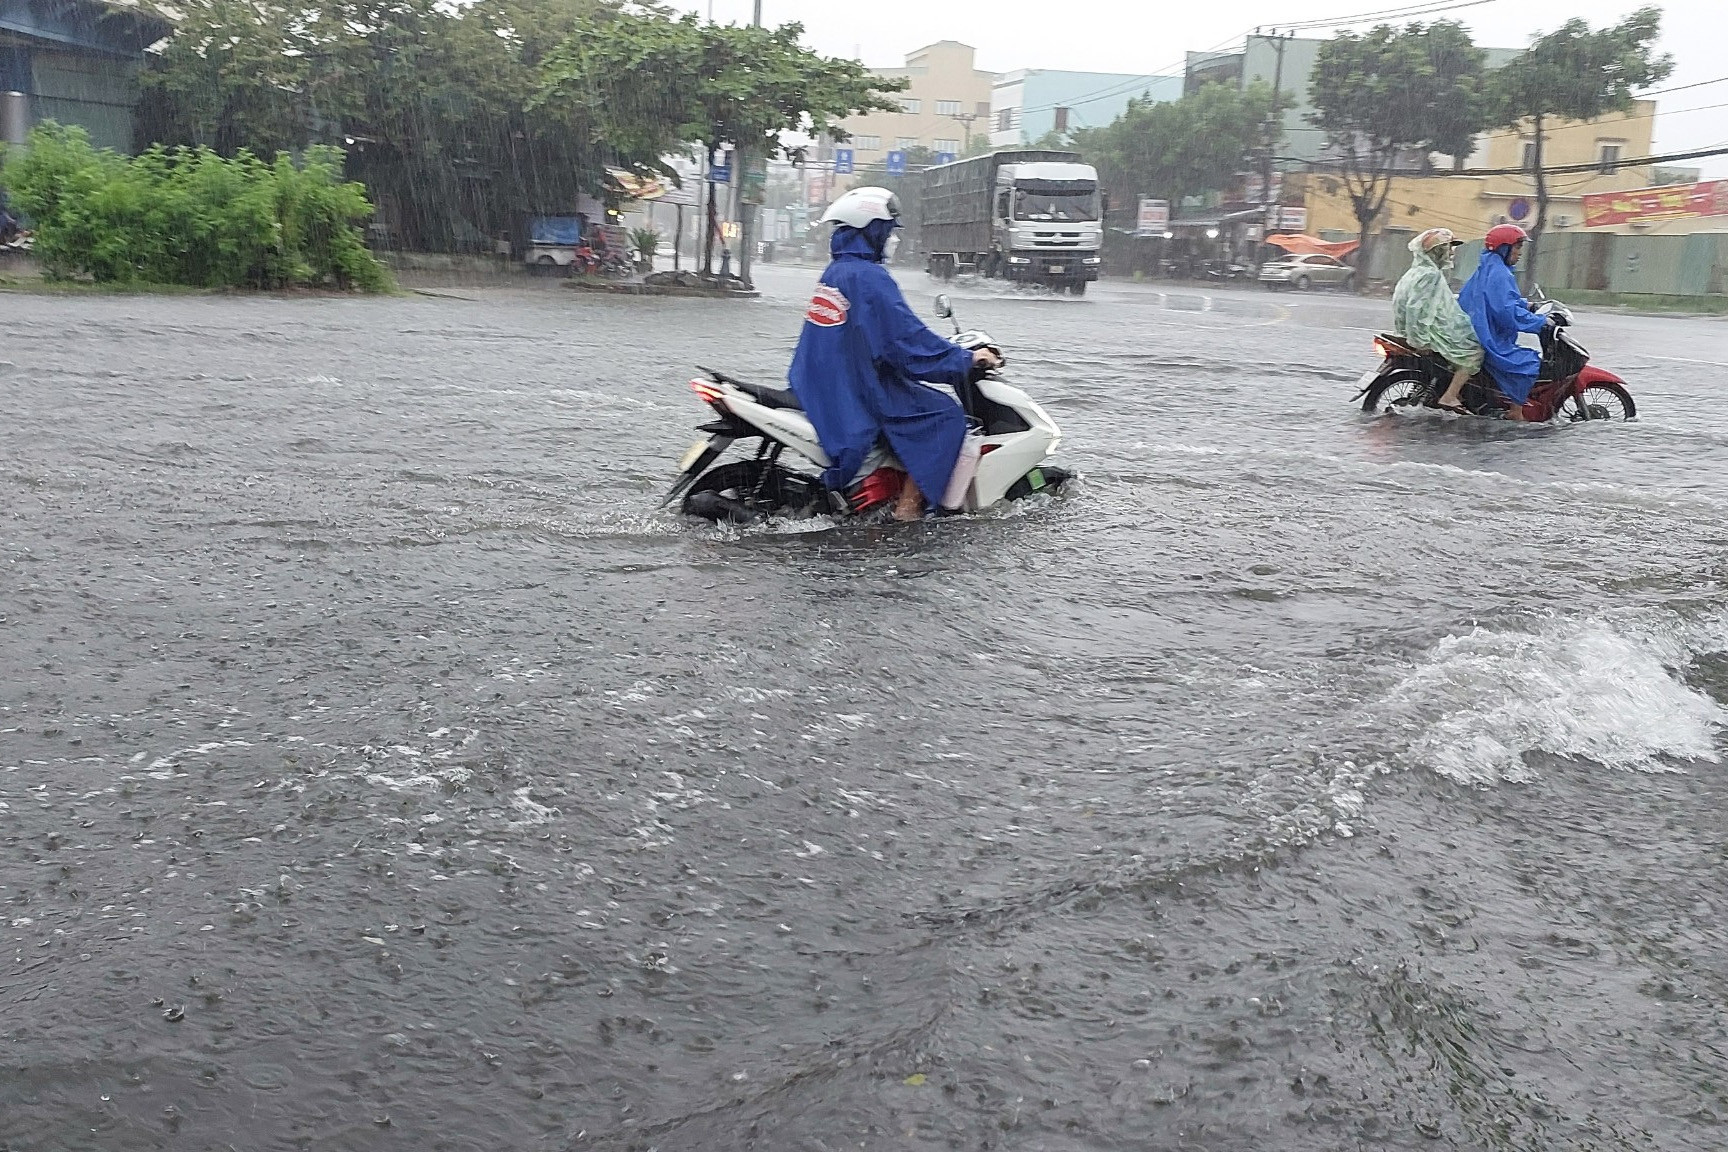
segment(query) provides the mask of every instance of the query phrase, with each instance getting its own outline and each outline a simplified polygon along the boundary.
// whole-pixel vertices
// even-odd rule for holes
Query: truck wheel
[[[1088,282],[1084,280],[1072,281],[1070,287],[1071,294],[1077,297],[1085,295],[1087,288]]]

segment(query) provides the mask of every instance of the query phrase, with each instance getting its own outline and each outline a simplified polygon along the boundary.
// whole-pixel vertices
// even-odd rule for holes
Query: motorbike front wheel
[[[1429,406],[1436,397],[1433,384],[1414,375],[1398,374],[1377,381],[1369,387],[1362,400],[1361,411],[1372,414],[1389,413],[1399,409]]]
[[[1633,420],[1636,416],[1636,405],[1628,390],[1620,384],[1608,382],[1599,382],[1587,385],[1582,394],[1562,409],[1572,421],[1593,420]]]

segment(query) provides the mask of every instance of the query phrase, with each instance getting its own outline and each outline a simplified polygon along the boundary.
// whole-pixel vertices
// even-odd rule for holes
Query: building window
[[[957,154],[960,150],[960,141],[956,139],[950,139],[938,138],[933,141],[932,146],[934,151],[938,153],[952,153]]]
[[[911,114],[919,114],[921,111],[922,103],[920,99],[916,98],[901,97],[899,101],[902,111]]]
[[[881,137],[874,135],[854,135],[852,145],[857,151],[876,151],[881,149]]]
[[[998,111],[996,115],[996,131],[1001,132],[1006,132],[1018,129],[1020,122],[1020,108],[1005,108]]]
[[[962,105],[960,101],[954,100],[940,100],[935,103],[936,115],[946,117],[960,116]]]
[[[911,138],[901,137],[896,139],[896,149],[903,152],[920,147],[920,140],[917,138]]]
[[[1520,168],[1525,171],[1534,171],[1536,167],[1537,146],[1535,141],[1524,141]]]
[[[1619,141],[1598,141],[1598,154],[1599,172],[1605,175],[1614,173],[1617,169],[1622,154],[1623,142]]]
[[[1070,108],[1058,106],[1054,110],[1054,130],[1058,132],[1068,132]]]

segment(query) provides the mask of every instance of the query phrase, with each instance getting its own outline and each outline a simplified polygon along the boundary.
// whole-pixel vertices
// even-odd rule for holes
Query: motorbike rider
[[[967,420],[957,400],[919,381],[962,385],[977,367],[996,367],[1001,359],[989,349],[969,351],[940,336],[915,316],[882,261],[892,231],[899,226],[900,202],[891,191],[877,187],[852,188],[833,203],[821,219],[836,223],[830,244],[832,258],[813,296],[789,371],[789,382],[832,462],[821,478],[832,490],[848,487],[879,440],[885,440],[908,474],[893,511],[896,520],[921,517],[926,493],[948,508],[959,508],[977,461],[976,453],[963,460]]]
[[[1550,321],[1532,312],[1522,297],[1513,270],[1521,258],[1528,234],[1516,224],[1501,224],[1489,230],[1484,242],[1485,250],[1476,269],[1459,294],[1458,303],[1470,319],[1484,351],[1487,370],[1510,402],[1504,413],[1506,419],[1524,421],[1523,407],[1540,375],[1542,354],[1516,342],[1520,332],[1545,333]]]
[[[1414,237],[1408,246],[1413,255],[1411,268],[1400,278],[1393,295],[1393,330],[1417,348],[1442,355],[1455,370],[1449,385],[1437,403],[1441,409],[1461,414],[1467,413],[1461,402],[1464,385],[1483,367],[1484,351],[1471,323],[1451,291],[1445,273],[1454,266],[1456,248],[1463,243],[1447,228],[1431,228]]]

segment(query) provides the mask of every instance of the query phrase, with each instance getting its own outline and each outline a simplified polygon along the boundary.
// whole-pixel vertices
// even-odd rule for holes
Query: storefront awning
[[[1342,260],[1360,248],[1359,240],[1329,242],[1304,234],[1274,234],[1265,237],[1265,243],[1279,247],[1293,255],[1323,254]]]
[[[641,176],[623,169],[607,168],[606,173],[608,183],[618,190],[627,200],[648,201],[659,199],[665,196],[668,190],[667,183],[663,178]]]

